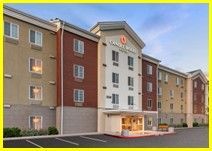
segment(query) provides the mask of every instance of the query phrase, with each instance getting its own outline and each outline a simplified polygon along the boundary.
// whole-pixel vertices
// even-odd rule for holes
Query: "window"
[[[184,83],[184,81],[181,77],[181,81],[180,79],[181,83],[182,86]]]
[[[112,94],[112,104],[119,104],[119,95],[117,94]]]
[[[34,100],[42,100],[42,87],[40,86],[36,86],[30,85],[29,88],[29,92],[30,90],[29,95],[29,99]]]
[[[128,65],[132,67],[133,67],[134,62],[134,58],[129,56],[128,57]]]
[[[183,110],[183,105],[181,105],[181,113]]]
[[[147,82],[147,90],[148,92],[152,92],[152,83],[151,82]]]
[[[202,91],[204,90],[204,85],[203,83],[201,87]]]
[[[29,58],[29,71],[34,73],[41,74],[42,74],[42,60],[39,59]]]
[[[161,109],[161,102],[158,102],[158,109]]]
[[[74,102],[84,102],[84,90],[78,89],[74,89]]]
[[[116,62],[119,62],[119,52],[113,50],[112,53],[112,60]]]
[[[19,26],[17,24],[6,22],[4,22],[4,32],[5,36],[15,39],[19,39]]]
[[[152,106],[152,101],[153,100],[149,99],[147,101],[147,108],[151,108]]]
[[[34,30],[30,30],[30,40],[29,38],[30,42],[31,43],[32,43],[39,46],[42,46],[42,33]]]
[[[160,118],[158,118],[158,124],[161,124],[162,123],[162,119]]]
[[[162,96],[162,87],[158,87],[158,95],[161,96]]]
[[[194,101],[198,100],[197,99],[197,95],[198,94],[194,93]]]
[[[149,117],[147,123],[148,126],[152,126],[152,119],[153,121],[152,117]]]
[[[128,96],[128,105],[134,105],[134,97],[132,96]]]
[[[183,99],[183,92],[181,92],[181,99]]]
[[[73,47],[75,48],[73,48],[75,52],[82,54],[84,54],[84,42],[80,40],[76,39],[74,39],[74,43]]]
[[[74,65],[74,67],[73,74],[75,78],[84,79],[84,67],[79,65]]]
[[[180,81],[179,77],[176,77],[176,85],[178,86],[180,83]]]
[[[33,129],[38,130],[42,129],[42,116],[30,116],[29,119],[29,129]]]
[[[171,126],[174,122],[174,119],[172,118],[170,118],[170,124]]]
[[[112,73],[112,82],[118,84],[119,82],[119,74],[115,73]]]
[[[204,103],[204,93],[201,98],[201,102]]]
[[[129,86],[133,87],[134,85],[134,78],[130,77],[128,77],[128,86]]]
[[[197,88],[197,81],[194,81],[194,88]]]
[[[164,79],[165,82],[168,82],[168,74],[166,72]]]
[[[173,110],[173,104],[171,102],[170,107],[170,109]]]
[[[158,80],[162,80],[162,72],[159,71],[158,74]]]
[[[174,98],[174,90],[170,90],[169,92],[171,93],[169,93],[171,98]]]
[[[151,65],[147,65],[147,74],[152,75],[152,66]]]

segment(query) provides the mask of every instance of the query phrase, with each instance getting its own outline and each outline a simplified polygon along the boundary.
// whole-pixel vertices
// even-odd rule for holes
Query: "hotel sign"
[[[119,50],[125,52],[129,52],[136,53],[136,50],[132,48],[127,45],[126,46],[127,40],[126,38],[123,34],[120,38],[120,42],[116,42],[112,40],[109,41],[109,44],[120,48]]]

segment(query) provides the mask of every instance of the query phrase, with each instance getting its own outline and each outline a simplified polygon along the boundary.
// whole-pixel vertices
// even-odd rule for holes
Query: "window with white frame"
[[[84,102],[84,90],[80,89],[74,89],[74,102]]]
[[[180,81],[179,77],[176,77],[176,85],[178,86],[180,83]]]
[[[158,102],[158,109],[161,109],[161,102]]]
[[[80,40],[76,39],[74,39],[74,43],[73,48],[74,46],[73,50],[78,53],[83,54],[84,54],[84,42]]]
[[[116,84],[120,83],[119,82],[119,74],[117,73],[112,73],[112,82]]]
[[[182,86],[184,84],[184,80],[182,78],[179,80],[182,82],[180,82]]]
[[[6,22],[5,20],[4,25],[4,35],[11,38],[15,39],[19,39],[19,25],[9,22]]]
[[[197,88],[197,81],[194,81],[194,88]]]
[[[202,90],[204,90],[204,84],[202,84],[201,87]]]
[[[33,129],[38,130],[42,129],[42,116],[29,116],[29,129]]]
[[[128,105],[134,105],[134,97],[132,96],[128,96]]]
[[[112,50],[112,61],[117,62],[119,62],[119,52]]]
[[[134,78],[130,77],[128,77],[128,86],[129,86],[133,87],[134,85]]]
[[[153,126],[152,125],[153,118],[152,117],[148,117],[147,125],[149,126]]]
[[[170,118],[170,124],[171,126],[174,122],[174,119],[172,118]]]
[[[170,90],[169,93],[170,98],[174,98],[174,90]]]
[[[42,100],[42,86],[38,86],[30,85],[29,88],[29,99],[34,100]]]
[[[147,90],[148,92],[152,92],[152,83],[151,82],[147,82]]]
[[[130,56],[128,56],[128,65],[131,67],[133,67],[134,62],[134,58]]]
[[[112,94],[112,104],[119,104],[119,95],[117,94]]]
[[[158,80],[162,80],[162,72],[159,71],[158,74]]]
[[[168,82],[168,74],[166,72],[164,79],[165,82]]]
[[[158,95],[161,96],[162,96],[162,87],[158,87]]]
[[[160,118],[158,118],[158,124],[161,124],[162,123],[162,119]]]
[[[170,110],[173,110],[173,103],[171,103],[170,106]]]
[[[147,108],[151,108],[152,106],[152,101],[153,100],[149,99],[147,101]]]
[[[29,71],[34,73],[41,74],[42,74],[42,60],[33,58],[29,58]]]
[[[30,29],[29,33],[29,37],[30,43],[32,43],[39,46],[42,46],[42,40],[43,36],[42,32],[41,32],[34,30]]]
[[[74,67],[73,74],[75,78],[84,79],[84,67],[80,65],[74,65]]]
[[[152,75],[152,66],[151,65],[147,65],[147,73],[148,75]]]

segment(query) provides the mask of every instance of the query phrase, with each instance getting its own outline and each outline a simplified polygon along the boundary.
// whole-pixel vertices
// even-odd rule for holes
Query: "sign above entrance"
[[[109,42],[111,45],[116,46],[120,48],[120,51],[127,52],[137,53],[136,52],[136,50],[130,47],[126,44],[127,42],[127,38],[123,35],[121,35],[120,38],[120,42],[118,42],[111,40]]]

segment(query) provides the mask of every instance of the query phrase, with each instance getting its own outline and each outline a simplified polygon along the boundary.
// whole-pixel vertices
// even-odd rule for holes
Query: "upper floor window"
[[[170,104],[170,109],[173,110],[173,103]]]
[[[176,77],[176,85],[178,86],[180,83],[180,81],[179,77]]]
[[[117,94],[112,94],[112,104],[119,104],[119,95]]]
[[[204,84],[202,84],[201,87],[202,90],[204,90]]]
[[[183,92],[181,92],[181,99],[183,99]]]
[[[29,99],[34,100],[42,100],[42,86],[38,86],[30,85],[29,88],[29,92],[30,90],[29,95]]]
[[[147,82],[147,90],[148,92],[152,92],[152,83],[151,82]]]
[[[181,111],[183,111],[183,105],[181,105]]]
[[[158,102],[158,108],[161,109],[161,102]]]
[[[162,72],[159,71],[158,74],[158,80],[162,80]]]
[[[5,36],[15,39],[19,39],[19,25],[12,23],[8,22],[4,22],[4,32]]]
[[[158,95],[161,96],[162,94],[162,87],[158,87]]]
[[[128,105],[134,105],[134,97],[132,96],[128,96]]]
[[[30,58],[29,61],[29,68],[30,72],[41,74],[42,74],[42,60],[38,59]]]
[[[170,90],[169,92],[171,92],[169,94],[171,98],[174,98],[174,90]]]
[[[74,39],[74,46],[73,44],[74,48],[74,51],[81,54],[84,54],[84,42],[80,40],[76,39]]]
[[[194,88],[197,88],[197,81],[194,81]]]
[[[149,99],[147,101],[147,108],[151,108],[152,106],[152,101],[153,100]]]
[[[168,74],[166,72],[164,79],[165,82],[168,82]]]
[[[74,70],[73,71],[74,73],[73,74],[75,78],[84,79],[84,67],[79,65],[74,65]]]
[[[147,65],[147,74],[152,75],[152,66],[151,65]]]
[[[128,86],[129,86],[133,87],[134,85],[134,78],[130,77],[128,77]]]
[[[133,67],[134,62],[134,58],[130,56],[128,56],[128,65],[132,67]]]
[[[119,52],[112,50],[112,60],[116,62],[119,62]]]
[[[180,82],[182,86],[184,83],[184,81],[181,77]]]
[[[77,102],[84,102],[84,90],[78,89],[74,89],[74,101]]]
[[[112,73],[112,82],[118,84],[119,82],[119,74],[115,73]]]
[[[29,42],[39,46],[42,46],[42,38],[43,34],[40,32],[30,29],[30,34],[29,32],[30,36],[29,35],[30,39],[29,40],[31,41]]]

